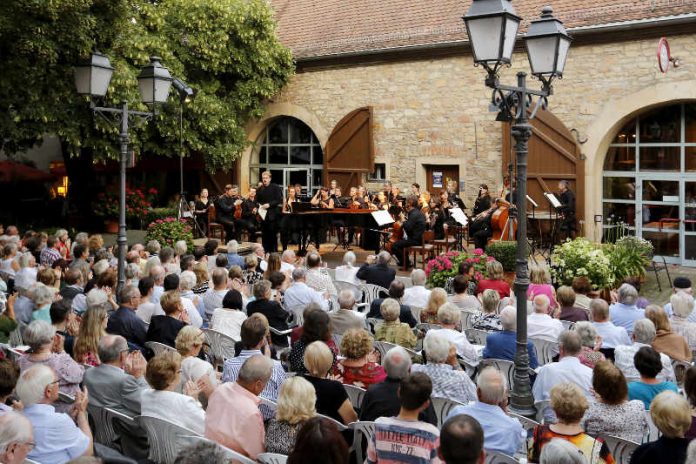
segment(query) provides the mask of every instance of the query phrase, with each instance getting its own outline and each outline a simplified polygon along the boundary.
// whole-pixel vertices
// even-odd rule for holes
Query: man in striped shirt
[[[423,373],[414,373],[404,378],[401,382],[398,393],[401,407],[398,416],[389,418],[381,417],[376,420],[375,431],[368,445],[366,463],[371,464],[410,464],[441,463],[437,453],[439,442],[439,431],[435,426],[418,420],[419,413],[428,407],[432,390],[432,383],[429,377]]]

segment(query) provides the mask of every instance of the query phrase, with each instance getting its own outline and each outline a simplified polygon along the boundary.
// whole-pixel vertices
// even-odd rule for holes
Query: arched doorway
[[[696,103],[677,103],[649,109],[632,116],[618,132],[608,147],[604,161],[602,180],[602,212],[605,230],[624,224],[631,233],[651,241],[655,248],[655,255],[664,256],[668,262],[696,266]]]

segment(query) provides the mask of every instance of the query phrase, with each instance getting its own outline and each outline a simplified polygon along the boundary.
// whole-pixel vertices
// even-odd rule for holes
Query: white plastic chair
[[[490,333],[484,330],[470,328],[464,330],[466,336],[470,343],[480,345],[486,345],[486,339],[489,334]]]
[[[468,310],[460,310],[460,331],[464,331],[468,329],[472,329],[473,327],[472,320],[473,316],[477,314]]]
[[[185,435],[180,437],[185,444],[180,448],[201,442],[213,444],[220,448],[224,453],[226,458],[232,462],[242,464],[256,464],[256,461],[253,460],[231,449],[205,438],[194,434],[195,435]]]
[[[460,402],[446,398],[436,397],[432,397],[431,402],[435,411],[438,423],[437,427],[441,428],[446,418],[453,408],[457,406],[464,406],[464,404]]]
[[[657,428],[652,419],[650,412],[650,410],[646,410],[645,415],[648,426],[648,431],[644,437],[642,443],[652,442],[657,440],[662,435],[661,431]]]
[[[507,360],[491,358],[481,360],[479,366],[482,368],[489,366],[493,366],[501,372],[506,378],[508,382],[508,388],[512,391],[514,380],[514,362]]]
[[[683,388],[686,371],[693,365],[688,362],[672,359],[671,358],[671,362],[676,381],[677,385],[681,388]]]
[[[362,297],[363,293],[362,289],[357,285],[353,283],[339,280],[333,282],[336,288],[338,293],[344,290],[348,290],[352,292],[355,298],[355,301],[358,302],[362,301]]]
[[[380,286],[372,284],[363,284],[362,288],[364,297],[366,303],[370,304],[376,299],[388,296],[388,290]]]
[[[337,428],[339,432],[344,432],[342,431],[348,430],[349,427],[338,421],[328,416],[323,415],[321,414],[317,414],[317,416],[330,422],[334,424]]]
[[[229,336],[213,329],[202,329],[203,332],[210,347],[210,351],[216,363],[222,363],[226,359],[235,357],[235,346],[236,340]]]
[[[350,401],[354,408],[357,412],[359,410],[366,392],[366,390],[362,388],[358,387],[354,385],[342,384],[347,393]]]
[[[425,309],[421,307],[411,306],[410,305],[410,309],[413,316],[416,321],[416,322],[420,322],[421,313]]]
[[[632,455],[635,450],[640,444],[614,436],[608,435],[601,436],[604,440],[611,453],[614,458],[616,464],[629,464]]]
[[[374,344],[375,349],[380,353],[380,359],[384,359],[384,357],[389,350],[395,347],[400,346],[395,344],[383,341],[375,341]],[[402,347],[412,358],[416,356],[420,356],[420,353],[410,349]]]
[[[575,330],[575,322],[571,321],[563,320],[561,320],[563,326],[565,330]]]
[[[165,420],[149,416],[137,416],[135,419],[140,426],[146,431],[149,443],[149,460],[159,464],[172,464],[175,460],[181,449],[189,444],[182,438],[187,437],[198,437],[199,435],[194,431]]]
[[[543,423],[548,422],[555,422],[556,418],[554,413],[550,406],[550,400],[542,400],[534,402],[534,406],[536,410],[536,417],[537,422]]]
[[[145,347],[146,347],[152,350],[156,356],[164,352],[169,351],[176,352],[176,349],[172,347],[158,342],[150,341],[145,343]]]
[[[288,456],[280,454],[274,453],[262,453],[257,456],[257,461],[262,464],[284,464],[287,462]]]
[[[110,408],[100,407],[92,404],[88,404],[87,410],[92,419],[94,426],[94,440],[99,443],[109,447],[113,447],[114,443],[118,436],[117,432],[115,431],[113,422],[117,420],[132,428],[138,427],[134,418]]]
[[[530,338],[529,341],[531,341],[534,346],[539,366],[541,366],[552,362],[553,357],[559,353],[559,346],[558,342],[551,341],[542,339]]]
[[[357,463],[362,463],[365,461],[366,449],[363,448],[363,438],[368,444],[375,431],[375,422],[369,421],[358,421],[350,424],[349,426],[354,432],[353,441],[353,445],[352,447],[356,454]]]
[[[486,451],[485,464],[519,464],[519,461],[515,458],[511,456],[506,455],[502,453],[491,451]]]

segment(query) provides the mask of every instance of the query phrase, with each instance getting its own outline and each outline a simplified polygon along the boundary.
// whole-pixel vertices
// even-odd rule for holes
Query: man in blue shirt
[[[478,401],[468,405],[455,407],[450,413],[446,420],[460,414],[465,414],[477,420],[483,429],[484,433],[484,450],[493,451],[513,456],[526,438],[526,434],[518,420],[508,416],[506,413],[508,401],[508,386],[504,375],[493,366],[489,366],[482,370],[477,380],[477,393]]]
[[[500,313],[500,318],[503,331],[489,334],[486,340],[486,345],[483,351],[483,358],[503,359],[514,362],[516,350],[516,308],[507,305]],[[529,359],[529,364],[532,369],[536,369],[538,365],[535,349],[529,340],[527,344]]]
[[[645,318],[644,310],[637,307],[636,304],[638,297],[637,289],[629,284],[622,284],[618,291],[618,302],[610,306],[610,317],[612,324],[625,328],[629,336],[632,334],[635,321]]]

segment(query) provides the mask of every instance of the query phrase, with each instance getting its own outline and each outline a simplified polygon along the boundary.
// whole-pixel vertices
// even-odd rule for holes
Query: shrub
[[[146,225],[159,219],[164,219],[168,217],[177,217],[177,208],[162,207],[160,208],[151,208],[145,216],[144,215],[143,221]]]
[[[428,279],[428,283],[431,288],[438,287],[444,288],[449,278],[454,277],[458,272],[459,264],[464,261],[473,263],[475,269],[474,280],[477,282],[485,277],[485,268],[486,262],[495,259],[488,256],[480,249],[476,249],[470,254],[466,252],[452,251],[440,255],[433,259],[428,261],[425,268],[426,275]]]
[[[579,276],[586,276],[590,281],[594,290],[611,288],[615,280],[614,274],[609,257],[601,245],[592,243],[584,238],[577,238],[573,240],[568,240],[559,246],[555,248],[552,258],[553,265],[551,269],[553,280],[556,285],[571,285],[574,277]]]
[[[517,242],[513,241],[498,241],[490,244],[486,249],[486,254],[493,257],[502,264],[504,270],[510,272],[515,271]]]
[[[149,224],[146,233],[145,241],[156,240],[163,246],[172,246],[178,241],[182,240],[186,241],[189,253],[193,250],[193,236],[191,226],[184,220],[178,220],[173,217],[168,217],[163,219],[157,219]]]
[[[126,186],[126,217],[131,219],[142,218],[148,213],[151,208],[152,202],[157,194],[157,189],[151,188],[146,191],[140,188],[134,188]],[[119,214],[119,193],[115,190],[106,190],[108,191],[99,193],[93,206],[93,210],[96,215],[109,219],[117,218]]]
[[[605,249],[610,259],[612,271],[616,282],[620,282],[627,277],[642,276],[645,274],[645,267],[650,264],[654,251],[652,243],[642,238],[631,236],[624,236],[616,241],[614,244],[606,244]]]

